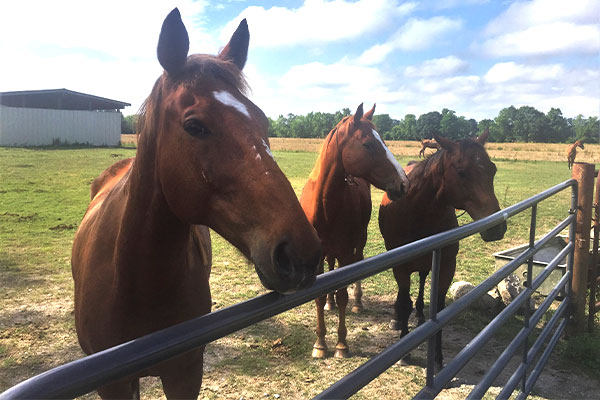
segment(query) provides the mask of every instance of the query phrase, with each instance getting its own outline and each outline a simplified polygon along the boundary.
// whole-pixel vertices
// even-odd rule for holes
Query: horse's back
[[[123,159],[113,164],[104,171],[92,182],[90,189],[91,200],[99,193],[108,191],[129,171],[134,160],[134,158],[126,158],[128,159]]]
[[[458,223],[453,207],[447,207],[442,210],[432,210],[428,208],[429,204],[421,204],[410,196],[406,196],[398,200],[392,201],[384,194],[379,211],[379,223],[380,231],[384,239],[386,249],[390,250],[423,238],[457,227]],[[431,256],[429,255],[407,263],[414,266],[412,270],[430,267]],[[458,252],[458,242],[445,247],[442,253],[444,257],[455,257]]]

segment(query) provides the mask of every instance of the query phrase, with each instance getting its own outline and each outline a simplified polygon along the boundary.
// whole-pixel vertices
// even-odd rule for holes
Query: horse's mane
[[[353,116],[346,116],[339,122],[336,125],[328,134],[325,139],[322,145],[316,162],[314,167],[309,176],[309,180],[314,180],[316,181],[320,173],[327,149],[329,145],[337,131],[347,124],[352,117]],[[360,122],[367,123],[374,129],[374,124],[368,120],[364,119]]]
[[[437,174],[442,175],[443,161],[444,157],[448,154],[448,151],[441,147],[438,151],[429,155],[423,160],[419,162],[413,162],[416,164],[411,171],[411,186],[415,185],[413,189],[418,190],[433,176]],[[475,140],[471,138],[466,138],[458,141],[457,143],[460,147],[460,151],[462,154],[474,146],[480,147],[484,147]]]
[[[171,76],[165,73],[157,79],[151,92],[138,111],[139,117],[137,127],[138,137],[146,132],[150,132],[154,131],[158,114],[157,110],[162,101],[163,93],[167,89],[172,90],[178,86],[193,87],[199,82],[205,80],[222,81],[229,85],[234,87],[244,94],[248,92],[249,88],[244,75],[240,69],[232,62],[211,55],[199,54],[190,55],[182,69],[177,75]]]

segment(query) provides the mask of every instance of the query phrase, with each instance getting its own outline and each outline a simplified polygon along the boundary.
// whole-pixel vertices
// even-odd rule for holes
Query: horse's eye
[[[374,143],[369,141],[370,142],[364,142],[363,145],[367,150],[373,150],[374,148]]]
[[[458,175],[462,178],[466,178],[467,176],[467,175],[466,171],[461,169],[462,170],[457,170]]]
[[[184,122],[183,127],[186,132],[192,136],[197,137],[202,137],[208,135],[209,131],[200,120],[191,118]]]

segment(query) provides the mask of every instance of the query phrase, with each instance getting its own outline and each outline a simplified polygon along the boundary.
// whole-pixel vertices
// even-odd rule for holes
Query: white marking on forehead
[[[248,111],[247,107],[230,93],[226,91],[218,91],[220,92],[215,91],[213,94],[216,100],[217,100],[225,105],[229,106],[234,108],[243,114],[250,119],[250,114]]]
[[[385,144],[376,130],[373,129],[372,132],[373,132],[373,136],[378,140],[383,147],[386,152],[386,155],[388,159],[391,163],[396,169],[402,180],[408,182],[408,179],[403,169],[393,155],[389,149]]]
[[[264,139],[262,139],[262,143],[265,148],[267,153],[270,157],[274,159],[273,155],[270,148],[269,147]]]

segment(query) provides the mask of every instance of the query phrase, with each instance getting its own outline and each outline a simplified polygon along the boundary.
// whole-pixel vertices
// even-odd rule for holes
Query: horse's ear
[[[242,70],[246,62],[247,58],[249,43],[249,32],[246,19],[243,19],[232,36],[229,42],[219,53],[219,58],[232,62]]]
[[[434,134],[433,137],[440,146],[444,149],[450,152],[454,150],[458,145],[458,144],[451,140],[447,139],[444,137]]]
[[[376,104],[374,104],[372,108],[369,111],[364,114],[363,118],[368,119],[366,120],[372,121],[373,116],[375,111]]]
[[[355,124],[358,124],[362,118],[363,116],[363,103],[361,103],[358,107],[354,115],[353,120]]]
[[[158,59],[162,67],[170,74],[178,72],[183,66],[187,58],[189,47],[189,39],[187,31],[182,21],[179,10],[175,7],[164,20],[160,34],[157,50]]]
[[[485,130],[476,140],[479,144],[484,145],[486,142],[488,138],[489,134],[489,128],[486,128]]]

